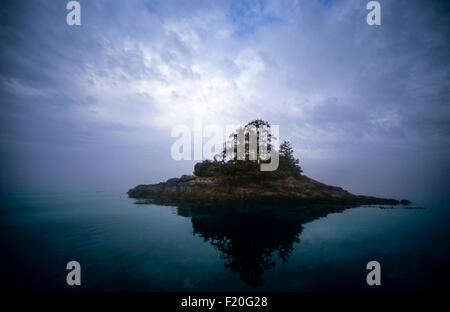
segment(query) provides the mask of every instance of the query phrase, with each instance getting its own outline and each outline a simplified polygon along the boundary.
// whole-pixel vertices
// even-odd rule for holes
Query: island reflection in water
[[[250,286],[257,287],[264,284],[263,276],[265,271],[274,267],[275,263],[274,258],[277,254],[283,263],[287,263],[295,243],[299,243],[304,224],[325,216],[332,212],[340,212],[349,207],[313,206],[296,207],[291,206],[247,205],[233,205],[208,207],[178,207],[177,211],[178,215],[191,218],[194,235],[198,235],[220,251],[226,268],[239,275],[241,280]]]
[[[4,286],[10,290],[73,291],[66,283],[67,261],[76,260],[82,265],[82,286],[77,291],[243,291],[255,289],[265,291],[374,291],[366,282],[366,264],[374,259],[382,264],[382,284],[378,289],[382,291],[416,291],[444,289],[450,275],[450,238],[448,228],[450,220],[450,205],[445,201],[439,204],[428,202],[416,203],[426,209],[410,210],[415,207],[363,206],[352,208],[264,206],[242,207],[180,208],[156,205],[136,205],[136,201],[113,194],[92,194],[72,196],[14,196],[2,198],[1,271]]]

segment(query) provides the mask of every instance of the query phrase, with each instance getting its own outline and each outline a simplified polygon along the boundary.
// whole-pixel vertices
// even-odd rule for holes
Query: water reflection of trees
[[[178,207],[178,214],[187,217],[191,218],[194,234],[202,237],[221,252],[225,267],[238,274],[243,281],[253,287],[261,286],[264,281],[262,277],[265,271],[274,267],[277,255],[283,263],[287,262],[296,242],[300,242],[299,237],[303,229],[303,224],[325,216],[330,212],[341,211],[343,207],[295,207],[255,206],[231,205],[227,206],[202,208]]]

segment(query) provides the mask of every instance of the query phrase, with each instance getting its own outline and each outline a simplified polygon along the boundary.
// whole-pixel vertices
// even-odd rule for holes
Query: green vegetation
[[[221,160],[217,160],[217,156],[214,160],[206,160],[195,165],[194,170],[194,174],[198,177],[211,177],[216,178],[224,183],[232,185],[234,184],[261,183],[268,179],[273,180],[282,179],[290,176],[296,178],[301,176],[302,170],[299,164],[299,160],[294,157],[294,152],[289,142],[285,141],[281,144],[279,151],[275,150],[272,151],[271,138],[269,134],[266,139],[265,143],[259,133],[261,126],[270,127],[269,123],[261,120],[254,120],[245,126],[254,126],[252,134],[256,136],[256,160],[250,160],[249,133],[246,133],[244,142],[245,146],[245,160],[237,160],[236,152],[238,144],[237,135],[232,133],[233,142],[231,147],[234,152],[234,156],[230,159],[226,159],[226,144],[223,150]],[[262,160],[260,149],[261,144],[266,144],[268,151],[279,154],[279,165],[277,170],[273,171],[260,171],[260,164],[264,162],[270,162],[270,160]],[[237,131],[243,131],[242,127]]]
[[[289,175],[295,178],[299,178],[302,172],[303,172],[299,164],[299,159],[294,158],[294,153],[293,149],[288,141],[284,141],[282,145],[281,143],[279,154],[280,152],[280,158],[279,166],[278,170],[285,175]]]

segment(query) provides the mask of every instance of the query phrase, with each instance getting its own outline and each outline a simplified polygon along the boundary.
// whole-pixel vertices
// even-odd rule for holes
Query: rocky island
[[[207,206],[228,203],[257,203],[290,204],[300,205],[307,204],[321,204],[340,206],[373,205],[373,204],[386,205],[409,204],[407,200],[386,199],[369,196],[354,195],[340,187],[327,185],[305,176],[299,164],[299,160],[294,157],[294,152],[289,142],[285,141],[276,152],[279,160],[279,165],[276,171],[268,172],[261,171],[259,166],[261,159],[249,160],[251,151],[249,147],[250,134],[247,133],[241,142],[245,147],[245,155],[244,160],[239,160],[236,154],[238,141],[235,136],[233,151],[234,155],[227,160],[225,146],[221,160],[206,160],[195,165],[194,170],[194,175],[184,175],[179,178],[172,178],[164,182],[155,184],[139,185],[128,191],[128,196],[132,198],[149,200],[155,203],[181,205],[185,204]],[[254,120],[244,127],[252,126],[258,147],[263,140],[258,129],[265,126],[271,127],[267,122],[260,120]],[[271,151],[270,136],[265,141]],[[259,155],[259,149],[255,152]]]
[[[400,201],[393,199],[387,199],[368,196],[354,195],[339,187],[323,184],[304,175],[298,178],[290,177],[273,181],[267,181],[263,184],[251,183],[243,185],[226,185],[211,177],[199,177],[192,175],[184,175],[179,178],[173,178],[161,183],[137,186],[128,191],[129,198],[146,199],[156,203],[165,204],[173,204],[210,205],[234,202],[250,202],[306,204],[356,205],[378,204],[383,205],[398,205]]]

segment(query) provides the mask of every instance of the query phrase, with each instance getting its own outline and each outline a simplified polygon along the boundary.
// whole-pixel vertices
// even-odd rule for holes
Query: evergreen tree
[[[284,172],[296,178],[300,177],[301,173],[303,172],[299,164],[299,159],[296,159],[294,155],[294,151],[291,145],[288,141],[285,141],[281,144],[279,154],[280,152],[280,160],[279,169]]]

